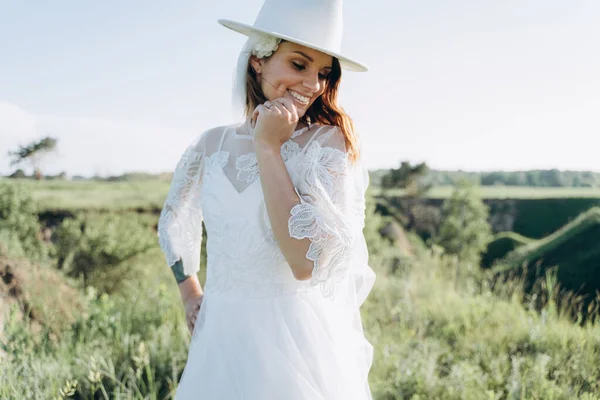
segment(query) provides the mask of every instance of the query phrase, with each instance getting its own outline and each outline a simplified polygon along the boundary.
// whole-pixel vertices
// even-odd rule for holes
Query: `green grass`
[[[147,181],[117,182],[83,181],[49,181],[15,180],[13,181],[20,183],[32,191],[33,198],[38,203],[40,211],[63,210],[71,211],[82,210],[109,211],[138,210],[154,210],[162,208],[169,189],[169,182],[157,180]],[[14,180],[5,180],[8,183]]]
[[[522,294],[519,282],[509,282],[492,290],[485,284],[479,285],[460,277],[464,266],[455,260],[429,255],[397,276],[380,276],[378,287],[364,309],[367,330],[376,350],[374,367],[371,373],[371,382],[376,399],[448,399],[465,400],[498,399],[598,399],[600,376],[597,364],[600,354],[600,328],[596,326],[578,326],[561,316],[552,304],[547,305],[540,314],[529,307]]]
[[[516,281],[491,290],[484,279],[479,283],[466,279],[461,271],[464,267],[455,259],[426,252],[419,260],[404,259],[394,273],[390,273],[389,262],[391,254],[375,254],[372,263],[378,275],[376,286],[362,309],[364,327],[375,351],[370,381],[375,399],[438,399],[447,400],[513,399],[600,400],[600,370],[596,367],[600,354],[600,327],[591,325],[577,326],[564,318],[550,305],[543,309],[541,314],[529,308]],[[131,265],[143,272],[121,296],[86,296],[86,310],[71,327],[50,340],[43,330],[36,333],[29,329],[27,322],[10,318],[5,330],[8,355],[0,356],[0,398],[54,398],[71,383],[76,381],[77,398],[165,399],[171,397],[184,366],[189,338],[184,326],[182,309],[174,281],[162,264],[160,251],[152,250]]]
[[[48,181],[16,180],[5,179],[6,182],[19,182],[32,190],[33,195],[39,206],[41,211],[62,210],[74,211],[79,210],[102,210],[106,211],[141,210],[155,210],[162,207],[169,188],[169,181],[156,179],[157,180],[118,182],[84,181],[62,181],[54,180]],[[505,198],[524,199],[563,198],[600,198],[600,189],[588,188],[552,188],[484,186],[477,189],[479,194],[485,199],[501,199]],[[425,197],[435,199],[444,199],[450,197],[453,187],[449,186],[443,186],[432,189]],[[385,190],[386,196],[402,196],[404,192],[400,190]],[[380,188],[373,187],[373,191],[375,195],[381,192]]]

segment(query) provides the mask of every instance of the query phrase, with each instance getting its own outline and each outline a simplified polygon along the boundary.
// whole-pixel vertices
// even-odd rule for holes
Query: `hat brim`
[[[313,44],[276,32],[268,31],[257,28],[251,25],[246,24],[226,19],[219,19],[218,22],[225,27],[242,34],[249,36],[253,33],[258,32],[266,34],[316,50],[332,56],[338,59],[342,68],[347,70],[359,72],[364,72],[368,71],[368,66],[362,63],[340,54]]]

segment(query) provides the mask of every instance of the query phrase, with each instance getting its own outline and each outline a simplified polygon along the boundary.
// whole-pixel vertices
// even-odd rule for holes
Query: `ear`
[[[262,59],[260,59],[253,55],[251,55],[250,58],[250,62],[251,66],[257,75],[260,74],[261,74],[264,60]]]

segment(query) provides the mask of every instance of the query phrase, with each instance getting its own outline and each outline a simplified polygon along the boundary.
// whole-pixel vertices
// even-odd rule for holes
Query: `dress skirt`
[[[360,317],[356,310],[345,308],[322,297],[317,290],[264,298],[246,298],[220,294],[216,292],[206,293],[197,320],[191,340],[187,362],[176,393],[176,400],[366,400],[371,398],[368,382],[368,374],[372,361],[372,346],[365,338],[360,325]]]

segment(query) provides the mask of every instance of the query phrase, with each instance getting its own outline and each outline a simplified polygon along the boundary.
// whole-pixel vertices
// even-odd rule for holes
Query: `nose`
[[[307,88],[316,93],[320,90],[319,72],[316,73],[308,76],[304,79],[303,85]]]

